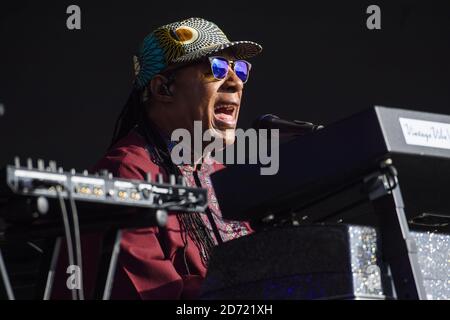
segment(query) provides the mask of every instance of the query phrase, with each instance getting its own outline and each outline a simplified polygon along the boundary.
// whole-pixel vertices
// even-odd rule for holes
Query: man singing
[[[215,24],[200,18],[192,18],[169,24],[158,28],[146,37],[135,59],[135,81],[133,91],[117,121],[112,143],[106,155],[96,166],[96,170],[107,169],[117,177],[133,179],[145,179],[147,172],[155,179],[157,174],[183,176],[188,185],[207,188],[209,208],[206,213],[170,214],[166,226],[124,231],[121,246],[121,252],[112,295],[112,299],[190,299],[198,297],[201,282],[204,278],[212,248],[216,245],[248,234],[251,230],[247,223],[223,220],[210,180],[210,174],[222,168],[221,164],[194,156],[191,164],[175,165],[169,154],[174,145],[170,139],[172,131],[179,128],[187,129],[193,136],[194,121],[201,121],[203,130],[210,130],[226,144],[234,143],[234,132],[239,113],[244,84],[248,81],[251,64],[245,60],[261,53],[261,45],[248,41],[230,42],[226,36]]]

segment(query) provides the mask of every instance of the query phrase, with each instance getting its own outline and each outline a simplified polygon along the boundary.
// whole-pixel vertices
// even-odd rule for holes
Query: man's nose
[[[231,67],[229,67],[229,70],[224,82],[221,87],[221,89],[227,92],[239,92],[243,90],[244,85],[241,79],[239,78]]]

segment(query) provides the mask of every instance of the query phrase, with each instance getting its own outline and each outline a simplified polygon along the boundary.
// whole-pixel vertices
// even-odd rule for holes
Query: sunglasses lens
[[[213,58],[211,62],[212,70],[213,74],[216,79],[223,79],[226,77],[228,70],[228,61],[218,58]]]
[[[244,61],[236,61],[234,65],[234,70],[236,74],[244,83],[248,80],[249,72],[249,68],[248,64]]]

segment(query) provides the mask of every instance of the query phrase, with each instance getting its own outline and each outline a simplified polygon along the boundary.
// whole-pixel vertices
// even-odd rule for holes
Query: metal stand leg
[[[426,295],[421,272],[419,267],[416,243],[410,234],[404,210],[404,206],[399,184],[392,191],[392,193],[373,201],[374,207],[380,220],[381,245],[384,259],[391,269],[396,292],[398,299],[426,299]]]
[[[5,263],[4,262],[2,253],[0,248],[0,271],[5,289],[9,300],[15,300],[14,294],[12,288],[9,278]]]
[[[46,281],[46,284],[44,293],[43,300],[49,300],[52,292],[55,274],[61,246],[62,238],[58,237],[55,242],[55,243],[50,263],[50,267],[48,273]]]
[[[61,248],[62,240],[63,238],[60,237],[56,238],[46,239],[44,247],[42,248],[44,253],[41,261],[39,275],[36,286],[35,291],[35,299],[38,300],[42,299],[45,300],[49,300],[51,297],[53,287],[57,264],[59,259]]]
[[[115,230],[106,234],[103,245],[102,255],[98,272],[96,289],[95,290],[95,299],[109,300],[111,293],[113,285],[116,267],[120,251],[121,234],[121,230]]]

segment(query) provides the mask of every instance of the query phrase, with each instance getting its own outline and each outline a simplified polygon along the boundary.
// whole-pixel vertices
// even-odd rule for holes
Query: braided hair
[[[142,126],[148,144],[152,146],[155,152],[157,164],[164,168],[167,175],[172,174],[176,176],[183,176],[180,170],[172,161],[167,146],[160,135],[150,123],[146,121],[145,104],[143,97],[146,94],[141,90],[134,88],[129,96],[127,101],[116,121],[110,148],[128,134],[133,129],[137,127]],[[180,213],[176,215],[180,225],[181,236],[184,244],[183,256],[185,261],[186,269],[189,275],[189,268],[186,261],[186,251],[188,244],[186,233],[189,235],[199,250],[202,263],[207,266],[212,250],[215,245],[214,241],[200,214],[201,213]]]
[[[133,88],[124,107],[116,120],[114,128],[112,140],[110,146],[111,147],[121,139],[127,135],[145,116],[144,109],[144,103],[142,99],[142,91],[137,89]]]
[[[133,128],[140,124],[143,125],[145,122],[145,103],[149,100],[150,94],[149,90],[145,87],[140,89],[136,86],[134,86],[130,95],[126,103],[118,117],[115,124],[112,141],[111,142],[110,147],[116,143],[121,139],[127,135]],[[175,70],[171,72],[162,72],[168,79],[165,85],[168,89],[175,79]]]

